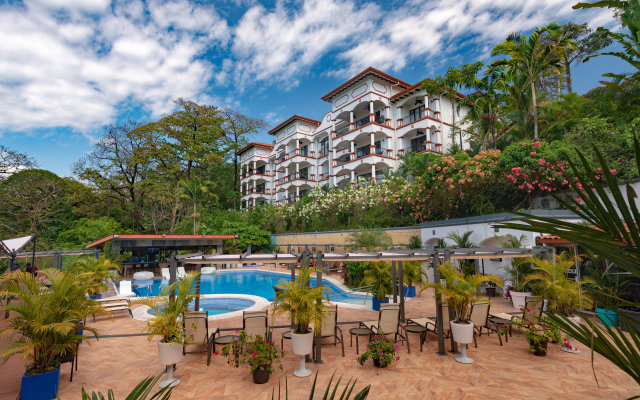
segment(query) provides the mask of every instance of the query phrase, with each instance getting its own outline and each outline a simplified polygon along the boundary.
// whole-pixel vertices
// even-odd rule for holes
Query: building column
[[[299,167],[299,163],[296,162],[295,165],[296,163],[296,170],[295,177],[298,178],[300,177]]]
[[[350,153],[351,159],[352,161],[355,155],[355,142],[356,141],[352,140],[350,142]]]
[[[298,139],[296,139],[296,145],[295,154],[298,155],[300,154],[300,140]]]
[[[373,164],[371,166],[371,178],[372,180],[376,180],[376,166],[377,165]]]
[[[425,117],[430,116],[431,116],[430,108],[429,103],[429,96],[430,95],[426,94],[424,96],[424,111]]]
[[[386,106],[385,111],[386,114],[385,125],[390,127],[391,125],[391,121],[390,106]]]
[[[353,110],[349,112],[350,117],[349,130],[351,130],[355,129],[354,116]]]
[[[425,150],[431,150],[433,149],[432,144],[432,136],[431,127],[427,127],[425,130],[426,139],[425,144]]]
[[[370,135],[370,152],[371,154],[375,154],[375,137],[374,132],[371,132]]]
[[[256,172],[256,161],[254,161],[256,160],[252,161],[253,173],[254,175]]]
[[[253,202],[253,208],[257,207],[256,206],[256,200],[254,197]]]
[[[397,109],[397,110],[399,114],[397,120],[396,128],[401,127],[403,123],[402,112],[402,106],[398,106]]]
[[[300,197],[299,194],[299,186],[296,186],[296,201],[298,201]]]
[[[355,185],[356,181],[355,183],[355,170],[351,170],[351,181],[350,183],[354,185]]]
[[[370,122],[374,122],[374,103],[371,99],[369,102],[369,118]]]
[[[309,145],[310,156],[313,157],[315,157],[315,141],[311,141]]]
[[[441,105],[440,98],[436,98],[434,99],[435,103],[434,105],[435,109],[434,113],[436,119],[440,119],[441,107]]]

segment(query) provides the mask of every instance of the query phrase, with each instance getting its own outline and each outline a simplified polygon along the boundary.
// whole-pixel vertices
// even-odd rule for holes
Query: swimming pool
[[[248,299],[234,298],[226,298],[204,298],[200,299],[200,308],[206,311],[208,315],[218,315],[246,309],[254,305],[254,301]],[[192,301],[189,305],[189,309],[193,310],[196,303]],[[153,316],[154,312],[150,309],[146,311]]]
[[[259,270],[224,270],[211,274],[201,275],[201,283],[200,290],[201,294],[242,294],[259,296],[271,301],[275,300],[276,295],[272,286],[290,281],[290,274]],[[348,288],[323,279],[323,285],[329,289],[329,296],[331,301],[371,307],[371,296],[350,292]],[[163,282],[160,277],[152,280],[138,281],[133,281],[133,291],[139,296],[157,296]],[[311,286],[316,286],[316,278],[311,278]]]

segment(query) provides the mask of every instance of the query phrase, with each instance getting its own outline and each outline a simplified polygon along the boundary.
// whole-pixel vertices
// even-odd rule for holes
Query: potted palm
[[[593,255],[587,263],[591,265],[587,272],[592,282],[586,285],[586,290],[595,302],[595,311],[603,325],[610,326],[618,326],[619,322],[618,307],[625,302],[624,297],[626,296],[629,283],[629,279],[618,274],[611,273],[611,269],[612,265],[607,263],[599,257]]]
[[[450,261],[438,267],[442,278],[445,284],[439,283],[429,284],[428,287],[433,287],[436,291],[454,312],[454,317],[450,322],[452,335],[454,340],[459,343],[464,344],[472,343],[474,326],[470,319],[471,308],[473,304],[481,300],[489,301],[477,296],[479,286],[484,282],[493,282],[497,285],[501,285],[502,281],[495,275],[465,274],[457,270]],[[466,355],[466,346],[462,345],[462,356],[456,357],[456,361],[463,363],[471,363],[474,361]]]
[[[525,307],[525,298],[534,295],[529,286],[525,281],[528,274],[532,272],[532,264],[525,259],[519,258],[511,258],[511,263],[510,268],[506,268],[507,279],[513,283],[506,292],[506,296],[510,299],[514,308],[519,311]],[[506,235],[506,239],[495,236],[496,240],[500,243],[502,248],[522,248],[526,237],[523,233],[519,238],[512,235]]]
[[[274,306],[273,319],[285,313],[289,313],[293,324],[292,341],[293,353],[300,356],[300,368],[293,372],[295,376],[303,377],[311,374],[310,370],[305,367],[305,355],[312,353],[313,339],[313,329],[320,331],[326,307],[323,301],[329,301],[326,287],[310,287],[310,279],[311,269],[303,265],[297,279],[280,286],[273,304]]]
[[[370,290],[373,296],[372,305],[374,310],[379,311],[380,309],[380,304],[388,302],[387,295],[392,294],[391,270],[390,266],[384,262],[378,262],[372,264],[364,273],[363,283],[370,286]]]
[[[180,361],[183,355],[183,345],[189,343],[189,339],[186,335],[181,319],[183,313],[187,311],[190,303],[195,297],[194,280],[197,274],[189,274],[184,278],[170,285],[162,285],[159,296],[140,300],[139,303],[149,306],[154,316],[145,328],[150,342],[156,335],[161,338],[158,344],[158,352],[160,364],[167,366],[167,377],[159,383],[159,387],[175,386],[181,382],[173,377],[173,365]],[[171,293],[175,293],[175,299],[171,298]]]
[[[27,359],[27,367],[22,379],[20,398],[24,400],[46,400],[57,397],[60,360],[69,352],[75,352],[80,339],[78,321],[83,321],[88,315],[108,313],[99,305],[86,297],[88,282],[86,275],[48,269],[39,271],[50,281],[50,286],[45,286],[42,281],[30,273],[17,271],[4,275],[0,281],[0,297],[9,297],[17,300],[0,307],[1,309],[12,313],[7,324],[0,330],[0,335],[14,338],[6,343],[1,355],[3,365],[14,355],[21,354]],[[84,326],[84,330],[89,331],[97,338],[97,331],[89,326]]]
[[[532,283],[537,293],[549,302],[548,307],[564,315],[575,324],[580,325],[580,320],[575,311],[581,306],[587,308],[591,308],[593,304],[592,299],[580,290],[581,286],[594,283],[590,278],[583,279],[581,282],[577,282],[567,277],[567,270],[571,269],[580,258],[579,256],[574,256],[565,251],[559,255],[552,256],[552,259],[530,258],[526,259],[533,265],[533,272],[526,277],[525,283]],[[571,339],[568,339],[568,345],[563,345],[562,349],[567,352],[578,353],[579,351],[573,347]]]
[[[405,290],[405,297],[411,298],[416,296],[416,288],[413,283],[423,283],[428,282],[428,277],[423,271],[421,262],[417,261],[409,261],[403,263],[403,275],[406,286],[404,290]]]

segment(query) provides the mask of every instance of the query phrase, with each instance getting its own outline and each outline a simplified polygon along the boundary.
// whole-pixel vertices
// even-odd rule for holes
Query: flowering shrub
[[[526,308],[528,309],[520,308],[523,313],[523,318],[515,318],[508,324],[506,329],[513,327],[517,327],[523,330],[527,339],[531,353],[541,352],[546,353],[546,347],[543,347],[545,342],[551,341],[556,342],[560,341],[560,331],[557,325],[551,321],[548,317],[529,315],[532,309]]]
[[[356,359],[361,366],[370,358],[378,365],[381,367],[385,367],[395,361],[398,361],[400,358],[397,353],[399,349],[398,345],[392,342],[385,340],[384,336],[380,335],[374,335],[373,339],[367,344],[367,350],[361,354]]]
[[[274,364],[281,370],[283,369],[279,358],[285,355],[283,351],[278,349],[274,343],[258,335],[254,337],[247,334],[244,330],[238,332],[239,340],[237,345],[233,343],[226,345],[222,348],[222,355],[227,358],[227,364],[234,366],[241,365],[249,367],[251,374],[257,369],[267,370],[270,374],[274,372]],[[221,354],[217,350],[215,355]]]

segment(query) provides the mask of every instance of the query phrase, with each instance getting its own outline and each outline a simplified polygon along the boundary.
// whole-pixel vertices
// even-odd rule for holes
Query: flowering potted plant
[[[530,353],[536,356],[546,356],[547,352],[547,348],[549,341],[558,342],[560,338],[560,333],[559,328],[546,317],[542,316],[537,317],[529,314],[532,310],[523,308],[523,318],[514,318],[508,325],[506,329],[513,327],[517,327],[523,330],[529,346]]]
[[[472,343],[474,326],[470,319],[471,308],[473,304],[481,300],[481,297],[476,296],[479,286],[484,282],[490,281],[501,287],[502,282],[496,275],[464,274],[458,271],[450,261],[448,261],[439,267],[441,277],[445,280],[445,284],[437,283],[426,285],[426,287],[431,287],[435,288],[437,294],[441,294],[443,302],[446,302],[454,311],[455,318],[450,321],[452,335],[454,340],[459,343],[464,344]],[[472,359],[466,356],[466,346],[462,345],[461,356],[456,357],[456,361],[463,363],[473,363]]]
[[[140,300],[139,302],[150,307],[154,317],[144,329],[149,335],[149,341],[157,335],[162,338],[158,344],[158,352],[160,364],[167,366],[167,377],[159,383],[160,387],[179,385],[180,380],[173,377],[173,365],[182,359],[183,353],[183,345],[190,343],[191,337],[186,336],[186,331],[181,320],[183,314],[188,310],[189,304],[195,297],[195,288],[194,281],[196,274],[188,274],[185,278],[171,284],[162,286],[159,296]],[[170,293],[175,293],[175,300],[171,300]]]
[[[224,346],[221,351],[223,356],[227,358],[227,364],[235,366],[241,365],[249,367],[254,383],[259,384],[263,384],[267,382],[270,376],[275,370],[274,366],[282,370],[282,366],[280,359],[284,354],[283,350],[278,350],[275,344],[259,335],[254,337],[249,335],[244,331],[239,331],[239,339],[237,344],[231,343]]]
[[[370,358],[372,359],[375,367],[380,368],[385,368],[394,361],[396,361],[400,359],[397,353],[399,349],[398,345],[390,341],[385,341],[384,336],[374,335],[373,339],[367,344],[367,350],[364,352],[356,359],[361,366]]]

